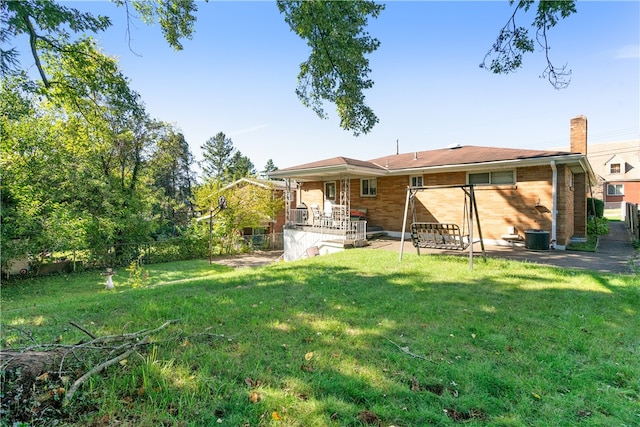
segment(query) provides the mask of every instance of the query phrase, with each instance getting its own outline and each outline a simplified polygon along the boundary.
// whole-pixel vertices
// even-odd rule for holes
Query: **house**
[[[550,233],[550,246],[563,250],[573,237],[586,237],[586,203],[589,185],[596,180],[587,157],[587,120],[583,115],[571,119],[570,151],[552,151],[458,145],[439,149],[392,155],[365,161],[341,157],[327,159],[274,171],[270,176],[285,180],[300,202],[310,208],[307,223],[302,223],[290,212],[285,229],[285,260],[297,259],[305,254],[305,248],[322,246],[329,241],[359,241],[366,238],[366,230],[381,229],[391,236],[400,237],[405,225],[408,188],[420,188],[425,190],[416,193],[409,222],[421,221],[463,224],[466,198],[460,186],[473,185],[476,203],[476,212],[484,243],[492,244],[508,244],[504,237],[524,239],[526,229],[545,230]]]
[[[288,191],[288,182],[277,180],[268,180],[252,178],[241,178],[229,184],[222,188],[222,193],[228,193],[231,189],[246,188],[253,188],[259,191],[269,190],[274,201],[285,200],[285,209],[281,209],[273,216],[264,216],[261,227],[244,229],[242,232],[246,239],[252,238],[255,243],[260,243],[261,238],[266,235],[270,235],[271,247],[281,247],[282,243],[278,243],[278,236],[282,235],[286,223],[287,213],[296,207],[295,193]],[[251,197],[251,195],[245,195],[245,197]],[[254,194],[254,198],[259,196]],[[291,196],[293,198],[286,199]]]
[[[640,204],[640,139],[589,145],[587,156],[597,178],[597,182],[593,189],[594,197],[603,200],[606,209],[619,208],[623,202],[636,204]]]

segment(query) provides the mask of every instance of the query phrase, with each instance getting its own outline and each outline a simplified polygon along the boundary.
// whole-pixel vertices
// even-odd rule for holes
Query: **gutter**
[[[558,176],[556,164],[555,160],[553,160],[549,163],[552,169],[552,219],[551,242],[550,249],[556,249],[557,233],[557,196],[558,180]]]

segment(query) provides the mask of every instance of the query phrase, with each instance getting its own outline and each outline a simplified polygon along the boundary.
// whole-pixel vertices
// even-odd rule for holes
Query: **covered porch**
[[[284,256],[285,260],[291,260],[338,251],[350,247],[359,247],[367,244],[367,208],[352,206],[351,181],[363,177],[370,177],[385,174],[384,169],[373,167],[367,163],[340,157],[298,167],[271,172],[270,177],[283,179],[285,183],[285,199]]]

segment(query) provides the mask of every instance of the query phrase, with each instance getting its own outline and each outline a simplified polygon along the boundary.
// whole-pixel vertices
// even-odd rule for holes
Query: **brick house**
[[[274,171],[270,176],[285,179],[290,191],[296,193],[297,200],[309,209],[308,218],[313,219],[319,214],[346,230],[346,238],[363,239],[361,222],[368,229],[375,227],[383,230],[391,236],[400,237],[403,228],[407,187],[424,187],[425,191],[416,194],[416,207],[410,220],[449,223],[461,223],[465,200],[463,190],[451,186],[473,184],[477,203],[477,211],[484,241],[488,244],[508,244],[503,235],[523,237],[526,229],[547,230],[550,234],[550,244],[557,249],[564,249],[572,237],[586,237],[586,202],[589,185],[595,178],[587,158],[587,120],[583,115],[571,119],[570,151],[552,151],[470,146],[457,146],[425,151],[391,155],[366,161],[337,157]],[[317,245],[329,237],[323,236],[302,238],[303,234],[318,233],[317,224],[304,223],[289,211],[285,231],[285,259],[296,259],[304,253],[304,246]],[[287,252],[287,241],[298,242],[295,250]]]
[[[640,204],[640,139],[590,145],[587,156],[597,178],[597,183],[593,189],[594,197],[603,200],[606,209],[619,208],[623,202]]]

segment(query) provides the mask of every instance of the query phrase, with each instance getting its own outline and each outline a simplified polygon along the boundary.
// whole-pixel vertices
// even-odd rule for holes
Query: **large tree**
[[[231,181],[246,177],[252,176],[256,175],[256,171],[253,164],[249,158],[241,153],[238,149],[231,158],[228,168],[228,176]]]
[[[159,125],[162,131],[159,135],[149,161],[149,169],[155,186],[158,190],[155,212],[159,217],[160,227],[158,231],[161,235],[176,235],[179,230],[187,227],[194,214],[192,199],[192,193],[195,182],[192,167],[194,163],[193,156],[189,149],[189,146],[182,133],[176,131],[169,125],[164,123]]]
[[[191,159],[185,139],[173,133],[173,129],[148,117],[136,93],[130,90],[127,80],[119,71],[114,60],[98,52],[90,38],[79,42],[92,65],[104,71],[88,77],[78,65],[78,57],[70,56],[59,62],[45,61],[43,69],[55,84],[49,88],[47,97],[39,97],[24,88],[30,87],[25,78],[7,76],[3,78],[0,146],[2,167],[2,245],[3,257],[50,249],[93,249],[96,254],[116,245],[116,254],[124,253],[128,245],[146,241],[165,222],[166,216],[153,211],[153,206],[163,206],[165,194],[170,194],[175,202],[174,208],[188,203]]]
[[[365,31],[368,20],[377,17],[385,7],[370,0],[358,1],[332,1],[324,0],[294,1],[278,0],[277,6],[292,30],[310,46],[310,57],[301,64],[296,92],[304,105],[311,107],[320,117],[327,117],[322,103],[327,102],[335,104],[342,128],[351,131],[356,135],[369,132],[378,120],[371,108],[366,105],[364,91],[373,86],[367,56],[378,48],[380,42]],[[0,51],[2,73],[15,72],[20,70],[18,52],[11,44],[14,36],[26,35],[29,39],[30,51],[45,87],[55,84],[40,63],[45,52],[53,58],[77,55],[75,42],[69,32],[79,33],[103,31],[111,25],[109,18],[81,12],[75,8],[50,0],[0,0]],[[575,0],[545,0],[536,2],[532,0],[510,0],[513,10],[504,27],[500,29],[496,41],[480,65],[494,73],[511,73],[522,67],[524,54],[534,52],[536,43],[542,46],[548,66],[543,73],[555,88],[567,87],[571,72],[564,67],[554,67],[549,54],[548,32],[561,20],[576,12]],[[130,0],[113,0],[118,5],[124,7],[130,20],[129,5],[137,11],[145,22],[158,22],[169,44],[178,49],[182,48],[181,39],[191,37],[197,8],[195,0],[160,0],[153,2]],[[536,33],[530,36],[527,26],[516,24],[516,18],[531,9],[536,10],[533,20],[528,26]],[[88,60],[86,66],[92,68]]]
[[[218,132],[215,136],[210,138],[201,146],[203,158],[203,160],[200,164],[206,181],[211,179],[224,181],[228,180],[227,173],[234,149],[232,140],[226,136],[223,132]]]

